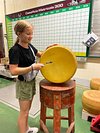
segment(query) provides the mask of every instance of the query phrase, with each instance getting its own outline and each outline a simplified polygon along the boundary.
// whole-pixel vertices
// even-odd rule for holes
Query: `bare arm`
[[[40,58],[43,53],[44,52],[38,51],[36,55],[36,56]]]
[[[33,70],[40,70],[41,68],[41,67],[45,66],[41,63],[33,63],[31,66],[27,67],[18,67],[18,65],[10,64],[9,67],[10,71],[12,75],[20,75],[25,74]]]
[[[10,64],[9,67],[10,71],[12,75],[19,75],[27,73],[32,70],[32,67],[31,66],[27,67],[18,67],[18,65]]]

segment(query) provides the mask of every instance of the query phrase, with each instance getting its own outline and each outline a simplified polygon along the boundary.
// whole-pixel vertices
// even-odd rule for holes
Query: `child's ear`
[[[20,34],[20,32],[17,32],[18,37]]]

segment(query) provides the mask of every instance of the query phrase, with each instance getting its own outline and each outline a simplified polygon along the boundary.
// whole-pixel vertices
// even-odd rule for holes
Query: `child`
[[[17,35],[17,39],[14,46],[9,50],[9,68],[12,75],[18,75],[18,79],[16,82],[16,99],[17,97],[19,101],[20,111],[18,119],[18,123],[19,131],[21,133],[36,133],[38,132],[38,128],[35,127],[31,128],[29,127],[28,123],[28,119],[29,111],[31,107],[32,101],[34,97],[35,93],[35,78],[34,78],[29,81],[26,80],[24,76],[26,74],[32,71],[37,70],[37,71],[41,69],[44,65],[40,63],[35,63],[35,56],[40,57],[41,57],[42,53],[42,52],[39,51],[30,43],[32,39],[34,27],[31,24],[24,20],[21,20],[17,22],[14,28],[15,34]],[[52,44],[51,46],[53,46]]]

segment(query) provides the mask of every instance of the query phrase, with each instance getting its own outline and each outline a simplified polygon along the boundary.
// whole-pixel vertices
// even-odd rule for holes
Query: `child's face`
[[[30,25],[30,27],[28,27],[23,31],[25,32],[20,33],[19,36],[20,41],[24,43],[30,43],[32,39],[33,35],[33,29]]]

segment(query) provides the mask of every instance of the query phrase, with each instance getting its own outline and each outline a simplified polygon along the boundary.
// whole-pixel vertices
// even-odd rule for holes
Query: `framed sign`
[[[22,20],[24,19],[28,21],[35,27],[34,34],[32,41],[32,45],[34,45],[37,49],[42,50],[44,50],[48,45],[57,43],[69,48],[74,52],[76,56],[81,57],[86,57],[87,55],[87,47],[82,43],[84,36],[86,36],[91,29],[91,7],[92,3],[91,0],[66,0],[64,1],[63,1],[46,5],[39,7],[26,10],[6,15],[7,32],[8,38],[8,48],[12,47],[16,39],[16,36],[13,29],[14,29],[14,26],[18,20]]]

